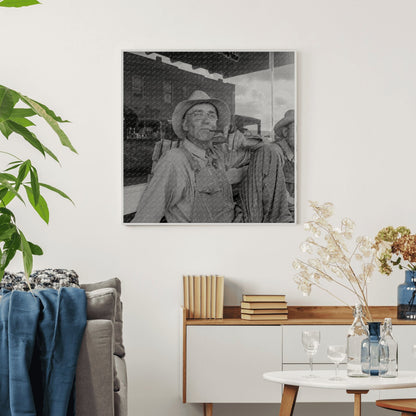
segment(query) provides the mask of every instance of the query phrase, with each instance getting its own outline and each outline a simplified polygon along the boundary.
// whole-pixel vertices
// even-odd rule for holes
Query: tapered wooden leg
[[[354,394],[354,416],[361,416],[361,394],[365,394],[368,393],[368,390],[347,390],[347,393],[352,394]]]
[[[292,416],[295,405],[296,400],[299,387],[300,386],[284,385],[283,393],[281,403],[280,409],[279,416]]]
[[[213,404],[211,403],[204,403],[204,416],[213,416]]]
[[[401,416],[412,416],[416,415],[416,413],[410,412],[411,413],[407,412],[403,412],[402,411]]]

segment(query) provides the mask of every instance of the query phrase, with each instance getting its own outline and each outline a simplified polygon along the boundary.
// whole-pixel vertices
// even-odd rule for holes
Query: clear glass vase
[[[400,319],[412,320],[416,320],[416,298],[415,300],[416,292],[416,271],[411,271],[407,270],[405,273],[405,283],[398,285],[398,295],[397,318]]]
[[[347,339],[347,375],[350,377],[366,377],[370,374],[365,372],[364,373],[363,368],[369,369],[369,354],[365,354],[362,358],[362,344],[369,340],[369,334],[367,325],[364,323],[363,319],[362,304],[356,304],[354,310],[354,320],[348,332]]]

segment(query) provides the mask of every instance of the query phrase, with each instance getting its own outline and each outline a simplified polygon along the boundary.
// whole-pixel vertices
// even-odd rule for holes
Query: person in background
[[[295,146],[294,142],[295,138],[295,114],[293,109],[287,111],[282,119],[276,123],[274,127],[275,141],[282,151],[284,158],[284,171],[286,187],[288,194],[288,198],[289,208],[292,213],[294,212],[295,194]]]
[[[172,126],[175,133],[182,142],[180,147],[167,151],[157,163],[154,173],[139,202],[136,214],[132,222],[156,223],[165,218],[167,222],[177,223],[254,222],[292,222],[293,220],[288,208],[283,169],[283,158],[277,145],[268,145],[257,140],[253,142],[237,129],[229,134],[231,115],[228,105],[221,100],[209,97],[204,91],[195,91],[188,100],[180,102],[176,107],[172,116]],[[239,185],[235,204],[231,185]]]

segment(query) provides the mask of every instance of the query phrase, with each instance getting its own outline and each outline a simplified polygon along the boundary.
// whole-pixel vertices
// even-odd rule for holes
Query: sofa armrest
[[[77,366],[75,391],[76,395],[76,416],[114,416],[114,382],[113,345],[114,330],[113,323],[108,320],[89,320],[87,323],[79,354]]]
[[[124,358],[121,358],[115,355],[114,360],[118,381],[119,379],[119,390],[114,392],[114,396],[115,416],[127,416],[127,377],[126,364]]]

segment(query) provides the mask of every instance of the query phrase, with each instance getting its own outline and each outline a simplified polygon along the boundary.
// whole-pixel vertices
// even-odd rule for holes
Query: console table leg
[[[299,387],[300,386],[284,385],[283,393],[281,403],[280,409],[279,416],[292,416],[295,405],[296,400]]]
[[[361,416],[361,394],[365,394],[368,393],[368,390],[347,390],[347,393],[352,394],[354,394],[354,416]]]
[[[211,403],[204,403],[204,416],[213,416],[213,404]]]

